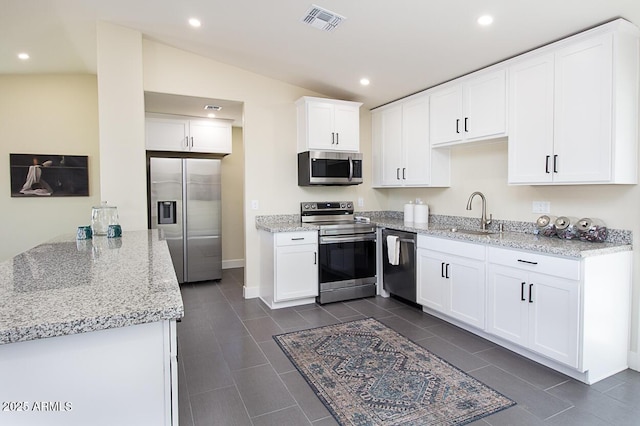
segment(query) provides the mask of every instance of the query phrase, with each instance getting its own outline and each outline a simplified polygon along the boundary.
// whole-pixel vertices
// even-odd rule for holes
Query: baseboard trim
[[[222,269],[224,269],[239,268],[244,267],[244,259],[232,259],[228,260],[223,260],[222,263]]]
[[[636,352],[629,351],[628,356],[628,362],[629,368],[636,371],[640,371],[640,353]]]
[[[243,297],[246,299],[258,298],[260,296],[259,291],[259,287],[250,287],[244,286],[243,289]]]

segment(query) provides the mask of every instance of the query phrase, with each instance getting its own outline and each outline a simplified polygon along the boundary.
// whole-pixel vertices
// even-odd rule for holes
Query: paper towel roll
[[[428,219],[429,213],[428,205],[424,204],[416,204],[414,207],[414,223],[419,224],[424,224],[428,223]]]
[[[411,201],[410,203],[404,205],[404,222],[411,223],[415,222],[414,221],[414,205]]]

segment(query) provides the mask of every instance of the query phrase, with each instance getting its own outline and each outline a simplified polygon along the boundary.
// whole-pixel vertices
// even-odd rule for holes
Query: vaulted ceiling
[[[636,0],[421,0],[278,0],[272,1],[244,0],[0,0],[0,74],[45,73],[96,73],[95,22],[101,20],[138,30],[147,38],[337,98],[360,101],[370,108],[402,97],[618,17],[622,17],[640,26],[640,2]],[[345,18],[333,32],[323,31],[301,22],[313,3]],[[478,26],[477,17],[490,13],[494,19],[492,26]],[[194,16],[202,22],[201,28],[189,27],[187,20]],[[21,51],[29,52],[30,60],[20,61],[16,55]],[[359,82],[362,77],[370,79],[370,85],[362,86]]]

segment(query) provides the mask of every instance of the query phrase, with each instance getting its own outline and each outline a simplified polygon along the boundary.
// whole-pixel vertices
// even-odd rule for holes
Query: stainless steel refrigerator
[[[149,228],[158,229],[162,237],[166,239],[179,283],[221,279],[222,250],[221,245],[221,179],[220,175],[221,159],[148,157],[148,174]]]

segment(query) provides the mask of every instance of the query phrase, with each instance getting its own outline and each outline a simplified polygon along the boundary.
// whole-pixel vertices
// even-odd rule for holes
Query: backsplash
[[[429,219],[428,226],[442,226],[472,229],[476,229],[480,228],[480,219],[468,217],[441,215],[429,215]],[[503,226],[503,230],[507,232],[517,232],[531,234],[537,234],[537,228],[534,222],[513,221],[498,219],[493,219],[492,223],[487,228],[497,232],[501,223]],[[301,220],[300,214],[290,214],[286,215],[259,215],[255,217],[256,225],[261,224],[288,223],[295,224],[300,224]],[[361,216],[368,217],[374,222],[379,218],[385,218],[403,220],[405,214],[400,211],[356,211],[354,216]],[[609,228],[606,242],[618,244],[632,244],[632,231],[626,230],[613,229]]]

